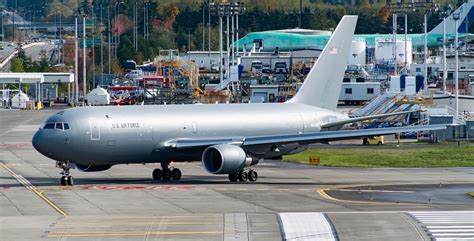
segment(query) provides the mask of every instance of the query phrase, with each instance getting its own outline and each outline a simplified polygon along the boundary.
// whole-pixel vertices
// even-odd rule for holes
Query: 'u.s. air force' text
[[[123,129],[128,128],[132,129],[136,128],[140,128],[140,127],[139,123],[113,123],[112,126],[113,129]]]

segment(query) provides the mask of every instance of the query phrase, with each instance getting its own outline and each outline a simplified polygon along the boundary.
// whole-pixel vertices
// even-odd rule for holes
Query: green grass
[[[307,163],[310,156],[320,156],[320,165],[327,166],[365,167],[474,167],[474,145],[463,146],[429,145],[403,145],[400,147],[389,145],[384,147],[379,146],[355,148],[324,148],[310,149],[298,154],[285,156],[282,159],[292,162]]]

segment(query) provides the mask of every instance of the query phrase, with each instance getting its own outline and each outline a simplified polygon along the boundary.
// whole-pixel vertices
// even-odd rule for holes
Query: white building
[[[382,63],[386,62],[393,63],[394,55],[393,39],[385,38],[375,38],[375,61],[378,63]],[[405,45],[404,36],[397,38],[396,45],[396,59],[398,64],[405,64]],[[410,37],[407,40],[407,62],[408,66],[412,64],[412,43]]]

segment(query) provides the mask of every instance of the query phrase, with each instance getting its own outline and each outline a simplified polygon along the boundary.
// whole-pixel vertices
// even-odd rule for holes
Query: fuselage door
[[[196,122],[192,122],[192,129],[194,134],[197,134],[198,133],[198,129],[197,124]]]
[[[89,119],[90,130],[90,134],[91,140],[100,140],[100,127],[99,122],[95,119]]]

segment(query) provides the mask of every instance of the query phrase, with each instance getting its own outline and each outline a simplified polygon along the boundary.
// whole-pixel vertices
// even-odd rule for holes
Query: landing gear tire
[[[70,186],[74,185],[72,176],[70,176],[70,165],[69,161],[57,161],[56,163],[56,167],[62,169],[61,173],[60,184],[63,186]]]
[[[74,184],[73,177],[71,176],[67,176],[66,179],[66,184],[69,186],[73,186]]]
[[[248,179],[248,173],[243,170],[239,172],[238,177],[239,181],[244,182],[246,182]]]
[[[235,182],[238,181],[239,175],[238,173],[230,173],[232,174],[228,174],[228,177],[231,182]]]
[[[251,169],[248,173],[248,177],[249,181],[253,181],[251,182],[257,181],[258,177],[258,173],[256,171],[252,170]]]
[[[62,176],[60,179],[60,184],[63,186],[73,186],[74,184],[73,177],[71,176]]]
[[[170,169],[164,169],[162,173],[163,173],[163,177],[162,177],[164,181],[169,181],[172,177],[172,173]]]
[[[163,175],[163,173],[161,169],[157,168],[155,170],[154,168],[152,175],[154,180],[158,180],[157,181],[162,179]]]
[[[180,180],[182,176],[182,174],[180,170],[181,169],[175,168],[171,171],[171,173],[172,179],[175,180]]]

